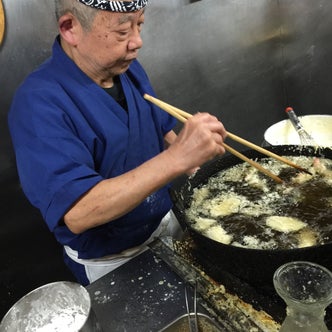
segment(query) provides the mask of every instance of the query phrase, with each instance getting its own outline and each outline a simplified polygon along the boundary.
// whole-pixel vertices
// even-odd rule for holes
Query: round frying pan
[[[332,270],[332,243],[302,248],[275,250],[241,248],[230,245],[226,245],[211,239],[205,236],[190,226],[186,216],[185,211],[189,206],[193,189],[198,186],[207,182],[209,177],[222,170],[243,162],[236,157],[229,155],[215,160],[201,168],[194,177],[187,179],[179,188],[171,192],[174,205],[173,210],[182,226],[187,229],[196,244],[197,247],[209,263],[218,266],[219,270],[224,270],[254,285],[265,283],[271,283],[274,272],[281,265],[287,262],[297,260],[305,260],[315,262]],[[280,146],[268,147],[267,149],[277,154],[287,156],[293,155],[294,156],[302,155],[309,156],[319,156],[332,159],[332,150],[327,148],[316,151],[314,148],[285,145]],[[250,158],[255,159],[266,158],[266,156],[254,150],[248,150],[242,153]],[[218,275],[214,275],[213,277],[218,280]],[[204,265],[204,261],[199,263]]]

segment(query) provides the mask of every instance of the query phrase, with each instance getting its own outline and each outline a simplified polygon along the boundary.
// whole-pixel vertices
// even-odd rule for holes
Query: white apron
[[[180,238],[182,234],[182,230],[172,210],[162,219],[162,220],[157,229],[151,234],[150,238],[141,245],[136,247],[130,248],[118,254],[111,255],[96,259],[82,259],[78,258],[78,252],[65,245],[64,248],[67,255],[74,261],[80,264],[84,265],[87,277],[90,283],[91,283],[122,265],[141,253],[148,249],[147,245],[157,238],[164,236],[171,236],[175,238]]]

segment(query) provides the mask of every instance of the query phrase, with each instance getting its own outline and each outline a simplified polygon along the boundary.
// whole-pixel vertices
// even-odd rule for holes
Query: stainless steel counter
[[[158,243],[146,251],[122,266],[86,287],[92,300],[92,307],[104,332],[149,332],[160,331],[180,317],[186,314],[185,287],[189,288],[189,302],[193,308],[193,289],[188,285],[192,282],[185,283],[186,275],[189,271],[189,279],[195,279],[198,291],[198,312],[207,315],[219,325],[221,331],[237,332],[260,331],[266,332],[279,331],[278,322],[282,321],[285,314],[285,307],[282,300],[273,296],[262,296],[259,291],[237,281],[233,286],[240,298],[226,290],[219,294],[209,287],[209,276],[197,274],[190,265],[186,266],[186,262],[181,263],[181,257],[175,257],[177,254],[161,243]],[[331,310],[328,310],[326,315],[327,323],[331,326]],[[221,304],[220,308],[215,306]]]
[[[189,265],[185,267],[186,263],[176,258],[176,254],[172,255],[172,251],[167,253],[170,259],[160,260],[159,252],[163,251],[163,257],[168,249],[161,244],[156,246],[153,251],[149,249],[129,262],[86,287],[92,300],[92,307],[104,332],[113,331],[139,332],[160,331],[181,316],[187,313],[185,298],[185,287],[189,288],[189,303],[193,309],[193,289],[188,281],[187,285],[184,280],[188,279],[181,271],[190,272],[192,279],[196,279],[197,287],[201,295],[213,292],[215,290],[210,288],[210,284],[205,277],[195,273]],[[207,315],[219,325],[221,331],[239,332],[258,331],[277,331],[277,329],[265,329],[255,323],[255,318],[261,322],[268,318],[264,313],[257,312],[248,305],[235,296],[226,293],[208,295],[208,300],[203,296],[197,295],[198,312]],[[221,304],[220,310],[210,303],[211,295],[213,298],[212,302]],[[170,269],[172,259],[176,261],[175,265]]]
[[[143,253],[124,265],[88,286],[86,286],[92,300],[92,306],[99,322],[105,332],[115,332],[119,331],[134,332],[138,332],[159,331],[164,327],[182,314],[186,313],[184,290],[185,284],[164,262],[154,256],[150,249]]]

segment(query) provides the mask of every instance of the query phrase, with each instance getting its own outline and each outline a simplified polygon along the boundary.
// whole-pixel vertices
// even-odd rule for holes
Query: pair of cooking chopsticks
[[[289,160],[272,152],[250,142],[240,137],[229,132],[227,132],[227,136],[235,141],[251,148],[261,153],[278,160],[295,168],[301,171],[311,174],[310,172]],[[193,115],[171,105],[147,94],[144,94],[144,98],[162,109],[183,123],[187,121]],[[263,167],[258,163],[250,159],[227,144],[226,143],[222,143],[224,147],[227,151],[253,166],[254,167],[274,180],[278,183],[282,183],[283,180]]]

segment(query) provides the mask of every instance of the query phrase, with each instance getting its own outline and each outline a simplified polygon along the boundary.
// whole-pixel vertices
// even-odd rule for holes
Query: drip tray
[[[198,330],[195,330],[195,314],[191,312],[190,317],[190,321],[191,327],[190,329],[189,322],[189,318],[187,314],[181,316],[176,319],[160,331],[158,332],[189,332],[193,331],[206,332],[223,332],[223,330],[217,325],[213,319],[206,315],[201,313],[197,313]]]

